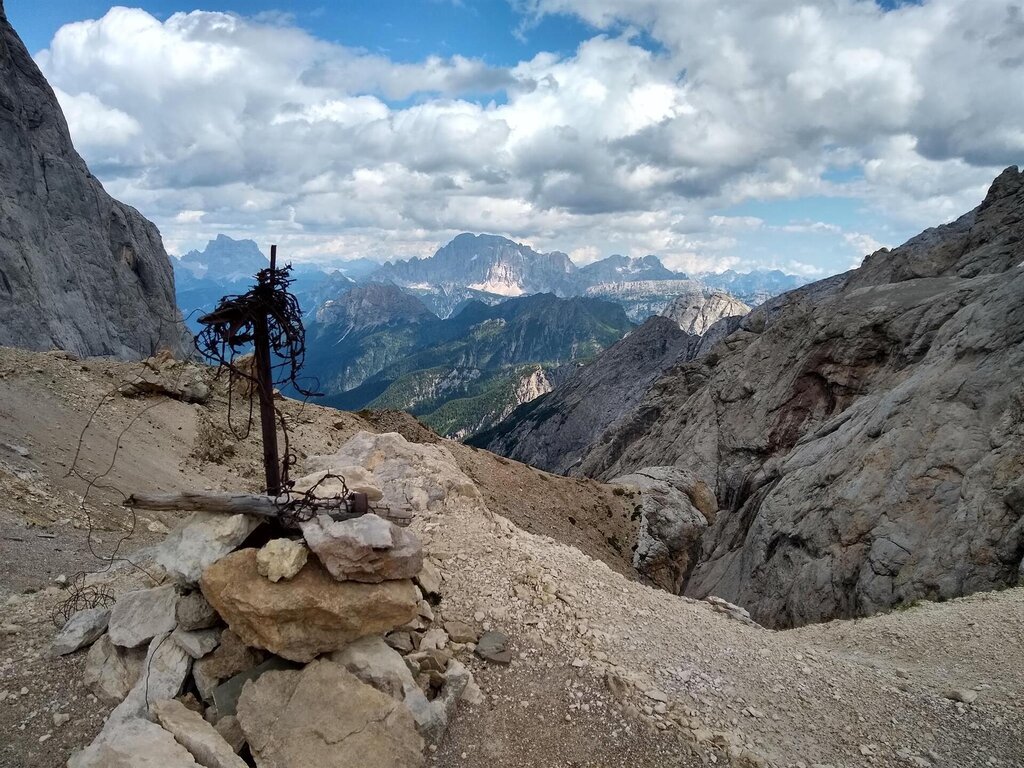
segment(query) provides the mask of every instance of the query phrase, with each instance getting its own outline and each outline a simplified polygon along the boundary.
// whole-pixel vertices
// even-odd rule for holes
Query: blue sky
[[[385,54],[396,61],[416,62],[431,54],[479,57],[494,65],[512,65],[541,51],[571,54],[581,42],[596,33],[594,28],[573,17],[562,15],[546,17],[534,23],[505,0],[386,0],[382,2],[347,0],[281,3],[277,0],[234,1],[191,5],[174,2],[129,3],[163,20],[178,11],[200,8],[249,16],[284,14],[296,24],[321,39]],[[103,16],[113,4],[99,0],[49,0],[42,4],[35,0],[6,0],[7,12],[29,49],[34,52],[47,46],[58,29],[66,23]]]
[[[685,271],[773,267],[817,277],[846,269],[875,247],[896,245],[924,227],[950,220],[979,202],[990,179],[1005,165],[1024,161],[1024,73],[1019,55],[1024,35],[1006,4],[945,0],[874,3],[868,0],[744,3],[715,0],[420,0],[283,4],[262,0],[205,3],[147,2],[120,9],[95,0],[5,1],[8,15],[57,91],[79,150],[111,191],[158,223],[170,251],[180,253],[220,233],[281,242],[296,258],[319,261],[428,254],[459,231],[491,231],[587,261],[614,253],[656,254]]]

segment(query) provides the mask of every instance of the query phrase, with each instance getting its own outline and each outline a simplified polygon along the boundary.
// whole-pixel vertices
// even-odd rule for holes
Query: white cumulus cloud
[[[838,195],[854,198],[892,231],[907,232],[946,220],[974,206],[999,168],[1024,158],[1024,19],[1015,3],[933,0],[885,11],[869,0],[726,2],[719,0],[513,0],[529,19],[553,13],[579,16],[598,30],[569,55],[542,53],[506,68],[458,55],[405,63],[321,40],[281,16],[250,18],[204,11],[174,14],[162,22],[141,9],[113,8],[102,18],[63,26],[37,60],[59,96],[78,146],[110,189],[155,219],[171,244],[198,244],[217,232],[277,239],[299,258],[423,256],[458,231],[489,231],[592,258],[614,252],[663,255],[669,265],[689,271],[748,264],[736,249],[766,226],[763,218],[729,211],[746,202]],[[887,234],[823,222],[823,227],[787,235],[830,236],[834,251],[813,264],[793,260],[808,275],[845,268],[851,249],[872,248]]]

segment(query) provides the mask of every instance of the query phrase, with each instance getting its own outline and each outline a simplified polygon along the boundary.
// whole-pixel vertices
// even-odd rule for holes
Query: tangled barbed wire
[[[270,365],[272,386],[289,385],[306,399],[320,394],[300,384],[300,372],[305,360],[305,332],[298,298],[288,290],[293,282],[291,264],[278,268],[273,258],[270,266],[258,271],[256,284],[244,294],[224,296],[213,311],[198,319],[204,327],[195,338],[195,347],[204,359],[229,373],[229,400],[228,425],[236,439],[243,440],[248,436],[252,423],[255,395],[262,385],[251,365],[240,364],[240,358],[250,352],[259,328],[266,336],[272,361]],[[232,423],[234,388],[240,379],[248,383],[249,411],[244,432],[238,433]],[[291,452],[287,422],[275,403],[274,412],[285,442],[281,470],[281,488],[291,488],[290,469],[297,459]]]

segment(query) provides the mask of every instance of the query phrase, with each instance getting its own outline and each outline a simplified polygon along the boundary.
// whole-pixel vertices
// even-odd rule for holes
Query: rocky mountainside
[[[1024,750],[1024,670],[1018,662],[1024,623],[1024,588],[938,603],[924,603],[868,620],[831,622],[784,632],[767,630],[721,599],[688,599],[639,583],[627,557],[644,543],[637,516],[650,509],[645,492],[578,478],[558,477],[434,435],[403,414],[349,414],[283,398],[278,402],[291,426],[296,475],[336,470],[389,503],[415,511],[408,529],[422,544],[423,565],[414,583],[338,581],[339,560],[303,546],[303,533],[272,531],[256,517],[126,510],[116,488],[136,492],[205,488],[236,493],[259,485],[261,453],[258,436],[230,437],[226,387],[207,370],[165,360],[148,360],[150,373],[171,382],[196,375],[210,387],[201,404],[183,402],[171,391],[139,398],[110,391],[110,382],[132,378],[141,366],[0,348],[0,400],[11,414],[0,422],[0,514],[5,534],[0,540],[0,765],[44,768],[142,766],[249,765],[359,767],[404,768],[420,764],[469,768],[575,765],[785,768],[798,765],[1016,767]],[[82,569],[91,593],[108,596],[110,605],[80,612],[64,630],[52,618],[72,603]],[[380,626],[397,603],[359,600],[359,595],[402,595],[415,598],[401,610],[412,620],[392,632]],[[338,643],[355,628],[368,636],[304,664],[313,643]],[[86,477],[109,472],[80,508],[86,482],[66,470],[73,465]],[[91,421],[80,456],[68,437]],[[133,563],[98,561],[115,550]],[[372,551],[369,562],[395,559]],[[123,448],[110,468],[115,443]]]
[[[687,292],[675,297],[669,305],[662,311],[661,315],[675,320],[683,331],[690,334],[701,336],[720,320],[729,317],[741,317],[749,313],[750,307],[727,293],[706,288],[702,288]]]
[[[111,198],[74,149],[64,117],[53,92],[10,24],[0,1],[0,165],[3,181],[0,191],[0,344],[45,350],[55,347],[83,355],[110,355],[126,359],[143,357],[164,346],[181,355],[188,341],[175,305],[172,269],[157,228],[134,209]]]
[[[638,407],[650,387],[669,368],[681,362],[695,359],[709,352],[717,342],[737,329],[740,316],[725,317],[707,329],[704,336],[686,332],[672,319],[656,315],[586,365],[574,370],[549,393],[510,412],[503,420],[467,439],[468,443],[549,471],[561,474],[575,473],[585,456],[610,432],[635,428]]]
[[[308,332],[306,375],[315,378],[327,404],[348,409],[369,407],[409,410],[446,435],[461,436],[496,423],[527,398],[549,391],[554,369],[574,361],[587,361],[623,336],[632,326],[620,308],[610,303],[581,298],[563,299],[545,293],[508,300],[496,306],[471,301],[457,314],[441,321],[417,300],[393,285],[372,284],[352,290],[338,301],[325,303]]]
[[[678,561],[677,587],[694,596],[714,594],[747,607],[756,621],[786,627],[837,617],[859,616],[922,599],[942,599],[1019,582],[1024,550],[1024,393],[1019,374],[1024,354],[1024,175],[1013,167],[997,177],[982,205],[951,224],[926,231],[896,250],[873,253],[861,268],[771,300],[744,317],[736,331],[703,356],[673,367],[652,384],[628,422],[615,424],[590,445],[574,472],[610,479],[659,467],[675,467],[688,475],[683,492],[696,499],[710,488],[711,502],[675,521],[667,548]]]

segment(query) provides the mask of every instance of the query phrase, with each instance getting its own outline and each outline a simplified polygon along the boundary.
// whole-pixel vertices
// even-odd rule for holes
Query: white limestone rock
[[[227,515],[215,513],[197,512],[172,532],[158,548],[155,559],[172,578],[187,584],[197,584],[205,569],[240,546],[245,540],[262,522],[258,518],[246,515]]]
[[[163,633],[171,632],[176,626],[175,610],[178,597],[176,589],[173,585],[165,585],[158,587],[128,592],[119,597],[110,613],[108,630],[111,641],[116,645],[129,648],[138,646]]]
[[[187,750],[179,744],[169,732],[147,720],[135,717],[126,719],[103,731],[90,745],[70,758],[67,764],[68,768],[198,768],[198,764]]]
[[[386,580],[411,579],[420,572],[423,562],[423,549],[419,538],[410,530],[399,527],[371,513],[350,520],[336,521],[323,514],[300,525],[307,544],[334,578],[340,581],[350,580],[371,583],[378,583]]]
[[[72,615],[55,637],[51,645],[50,651],[54,656],[67,655],[91,644],[106,631],[110,616],[110,608],[93,608],[80,611]]]

